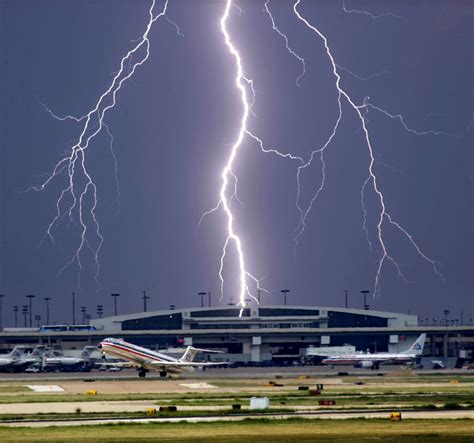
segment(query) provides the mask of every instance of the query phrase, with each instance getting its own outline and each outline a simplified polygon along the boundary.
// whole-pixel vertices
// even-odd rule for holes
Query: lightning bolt
[[[96,213],[98,202],[97,187],[86,165],[86,152],[91,143],[104,128],[110,138],[110,147],[114,161],[115,169],[115,178],[118,197],[120,192],[118,187],[117,168],[117,160],[112,148],[113,138],[104,120],[107,112],[115,107],[118,93],[126,81],[133,76],[137,68],[144,64],[148,60],[150,53],[150,45],[149,34],[153,25],[159,18],[163,17],[176,28],[178,34],[180,34],[179,27],[166,16],[169,0],[166,0],[160,12],[154,15],[155,0],[153,0],[148,12],[149,18],[144,33],[139,39],[134,41],[135,45],[121,60],[119,69],[114,75],[108,87],[99,97],[88,112],[79,118],[71,115],[59,116],[42,104],[52,117],[60,121],[71,120],[82,125],[77,142],[68,149],[66,154],[40,184],[29,189],[36,191],[42,191],[54,180],[62,175],[66,174],[66,185],[62,190],[56,202],[56,214],[48,226],[46,234],[54,245],[53,231],[63,217],[67,215],[72,223],[77,212],[80,229],[80,239],[77,248],[70,259],[59,272],[58,276],[68,267],[74,263],[78,264],[78,284],[80,285],[81,273],[83,271],[82,256],[86,247],[94,258],[94,277],[98,288],[100,287],[98,279],[100,271],[99,255],[104,241]]]
[[[221,174],[222,182],[219,195],[220,199],[218,204],[213,210],[223,207],[227,220],[227,236],[224,245],[220,261],[219,275],[221,284],[221,297],[223,297],[224,281],[223,273],[224,269],[224,263],[229,243],[233,243],[237,252],[239,271],[239,279],[240,287],[238,296],[241,316],[246,303],[245,297],[248,295],[257,303],[257,299],[251,294],[248,284],[248,279],[252,280],[256,285],[258,290],[265,290],[260,287],[260,280],[247,271],[245,261],[242,242],[235,229],[234,222],[234,216],[232,212],[231,203],[227,196],[230,177],[234,178],[234,192],[231,196],[235,196],[237,179],[232,170],[233,165],[238,152],[243,142],[245,136],[248,132],[247,125],[252,102],[249,102],[247,94],[247,86],[252,90],[253,100],[255,97],[255,92],[253,88],[253,83],[244,73],[240,54],[231,40],[227,27],[227,22],[232,4],[232,0],[227,0],[225,9],[220,21],[220,27],[226,45],[228,50],[235,60],[236,70],[235,85],[239,91],[242,107],[242,113],[240,122],[240,126],[237,138],[233,144],[227,161]]]
[[[363,81],[367,81],[372,79],[378,77],[391,74],[391,72],[387,70],[385,70],[378,72],[365,76],[360,75],[355,73],[349,69],[339,64],[336,65],[339,70],[347,72],[348,74],[357,79]]]
[[[390,17],[399,19],[403,18],[401,16],[388,12],[387,13],[383,13],[376,15],[364,10],[349,9],[346,7],[345,0],[342,0],[343,10],[345,13],[352,14],[357,14],[369,16],[371,18],[375,20],[385,17]]]
[[[388,211],[384,196],[379,185],[374,169],[375,160],[373,148],[365,116],[368,109],[374,109],[385,114],[388,118],[398,119],[404,128],[410,132],[420,135],[432,134],[437,135],[449,135],[451,134],[431,131],[418,132],[408,127],[401,115],[391,114],[378,107],[370,104],[367,97],[361,105],[357,105],[341,85],[341,77],[338,71],[338,66],[330,48],[327,38],[300,13],[298,7],[302,0],[297,0],[292,7],[296,16],[308,29],[322,40],[331,65],[337,91],[337,97],[339,112],[333,131],[328,141],[319,151],[323,165],[323,176],[321,185],[300,222],[304,229],[304,219],[311,209],[312,204],[324,186],[324,170],[325,166],[323,155],[325,148],[335,135],[338,125],[342,117],[342,98],[353,109],[361,125],[370,160],[368,168],[368,176],[362,187],[361,196],[364,218],[363,226],[369,240],[366,224],[366,211],[364,203],[364,194],[366,187],[370,184],[377,197],[380,207],[376,229],[378,243],[382,251],[377,266],[374,284],[374,297],[380,290],[380,281],[383,265],[388,261],[394,265],[400,277],[403,277],[400,267],[389,251],[384,238],[384,227],[387,223],[396,228],[412,245],[420,256],[431,265],[435,273],[444,281],[444,278],[437,267],[437,263],[426,255],[410,233],[395,220]],[[298,234],[301,235],[302,229]]]
[[[300,87],[300,80],[304,75],[306,71],[306,66],[304,58],[299,55],[290,47],[287,35],[280,31],[280,30],[276,24],[273,16],[269,8],[270,0],[266,0],[264,7],[265,12],[266,12],[270,19],[272,24],[272,29],[283,38],[285,42],[285,46],[288,52],[300,62],[302,66],[302,71],[300,75],[296,79],[296,85]]]

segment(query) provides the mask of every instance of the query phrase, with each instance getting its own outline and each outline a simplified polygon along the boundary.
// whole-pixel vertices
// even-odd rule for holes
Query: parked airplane
[[[0,370],[8,370],[13,368],[14,363],[18,361],[24,355],[28,354],[28,349],[32,349],[22,346],[15,346],[11,352],[7,354],[0,356]]]
[[[188,346],[181,358],[177,359],[164,354],[131,344],[119,339],[111,338],[106,338],[97,346],[104,355],[107,354],[115,358],[127,360],[126,362],[112,363],[108,364],[104,362],[105,365],[120,367],[137,367],[139,377],[145,377],[148,370],[155,370],[159,371],[161,377],[166,377],[168,373],[179,373],[185,371],[192,371],[197,367],[204,367],[227,364],[228,363],[200,362],[195,362],[194,359],[198,352],[202,352],[219,353],[220,351],[201,349]]]
[[[322,360],[322,363],[333,366],[338,365],[354,365],[355,367],[359,367],[375,369],[379,369],[379,365],[384,364],[407,364],[414,363],[418,357],[422,355],[423,350],[426,337],[426,333],[422,333],[418,338],[408,349],[399,353],[349,354],[343,354],[332,356]]]
[[[5,356],[0,359],[0,369],[4,371],[15,372],[20,372],[35,364],[40,365],[42,356],[47,348],[43,345],[37,345],[29,354],[26,350],[31,350],[31,346],[30,348],[22,346],[16,346],[11,353]]]
[[[56,370],[66,370],[81,369],[83,370],[91,368],[91,355],[97,348],[94,346],[85,346],[79,357],[73,357],[65,356],[63,352],[58,350],[52,351],[43,358],[43,369],[47,371]]]

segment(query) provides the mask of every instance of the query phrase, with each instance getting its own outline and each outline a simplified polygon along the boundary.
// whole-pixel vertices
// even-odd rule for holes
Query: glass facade
[[[221,309],[213,310],[193,311],[189,314],[193,318],[203,318],[226,317],[239,317],[241,309],[237,308],[231,309]],[[242,317],[250,317],[250,309],[244,308],[242,313]]]
[[[387,327],[388,319],[369,315],[348,313],[344,312],[328,311],[328,328],[363,327]]]
[[[224,324],[220,323],[212,324],[205,324],[192,323],[190,326],[191,329],[250,329],[252,325],[248,324],[240,324],[236,323]]]
[[[175,314],[154,316],[142,318],[128,320],[122,321],[122,330],[171,330],[182,329],[182,313],[177,313]]]
[[[319,316],[319,310],[315,309],[303,309],[281,308],[259,308],[259,316],[262,317],[285,316],[285,317],[300,316]]]

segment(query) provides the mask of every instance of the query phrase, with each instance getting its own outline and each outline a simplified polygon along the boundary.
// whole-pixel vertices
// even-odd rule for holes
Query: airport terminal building
[[[460,330],[447,334],[446,328],[431,332],[418,326],[418,316],[398,313],[366,310],[315,306],[251,306],[242,310],[234,305],[223,307],[193,308],[149,312],[91,320],[91,324],[102,334],[122,338],[145,346],[157,348],[192,346],[217,349],[225,352],[212,357],[238,361],[288,363],[300,359],[306,349],[311,347],[342,346],[348,344],[355,346],[357,350],[375,352],[399,352],[408,348],[421,332],[428,332],[428,346],[425,353],[447,356],[450,338],[457,337],[463,343],[462,335],[467,334],[474,341],[474,333]]]
[[[15,344],[42,344],[69,349],[80,349],[85,345],[96,345],[105,337],[122,338],[127,341],[153,349],[181,348],[188,345],[219,350],[224,353],[210,356],[214,359],[222,359],[231,361],[280,364],[288,364],[294,361],[300,361],[306,350],[313,348],[352,345],[359,351],[380,352],[399,352],[408,348],[422,332],[427,332],[427,338],[424,355],[458,358],[463,351],[466,359],[472,358],[474,346],[474,326],[418,326],[418,316],[391,312],[316,306],[252,306],[241,309],[233,305],[217,307],[197,307],[137,313],[91,320],[89,330],[47,330],[47,326],[36,330],[6,329],[0,333],[0,347],[9,349]]]

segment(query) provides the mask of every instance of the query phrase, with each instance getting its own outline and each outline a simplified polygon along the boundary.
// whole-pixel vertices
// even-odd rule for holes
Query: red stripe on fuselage
[[[140,357],[149,359],[154,360],[161,363],[163,362],[172,363],[172,360],[171,362],[160,358],[156,356],[151,354],[147,354],[141,351],[136,350],[116,343],[102,343],[102,347],[106,349],[108,348],[106,347],[113,348],[117,348],[122,350],[123,351],[134,354]],[[123,355],[118,353],[117,354],[123,357]]]

